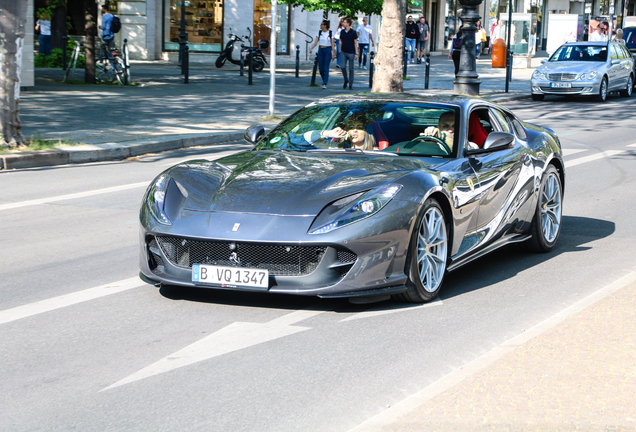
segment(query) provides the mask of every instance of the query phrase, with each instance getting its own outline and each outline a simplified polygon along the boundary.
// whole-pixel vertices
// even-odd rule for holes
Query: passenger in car
[[[363,125],[355,123],[355,124],[347,125],[347,130],[337,127],[331,130],[315,131],[309,131],[302,135],[306,141],[313,144],[315,142],[321,139],[331,139],[335,142],[339,143],[339,147],[349,147],[354,149],[367,150],[378,150],[378,146],[374,137],[373,134],[367,133]],[[350,146],[346,145],[349,142]]]

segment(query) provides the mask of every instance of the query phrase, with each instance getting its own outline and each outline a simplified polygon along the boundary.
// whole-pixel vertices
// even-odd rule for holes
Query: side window
[[[508,115],[508,119],[512,125],[514,131],[518,138],[524,141],[527,141],[527,136],[525,130],[520,122],[515,118],[511,115]]]
[[[499,126],[496,130],[503,132],[512,133],[511,128],[509,123],[505,116],[498,110],[496,109],[492,109],[491,112],[496,120],[496,121]]]
[[[493,121],[490,116],[488,108],[478,108],[471,111],[469,117],[468,128],[467,145],[471,147],[470,143],[474,143],[477,147],[481,148],[488,134],[493,131]]]
[[[614,59],[618,59],[619,57],[616,48],[615,44],[610,47],[610,55],[612,60]]]

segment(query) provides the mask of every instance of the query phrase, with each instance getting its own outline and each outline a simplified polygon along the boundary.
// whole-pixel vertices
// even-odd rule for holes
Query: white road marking
[[[0,324],[3,324],[58,309],[117,293],[141,286],[146,285],[138,276],[113,283],[112,283],[52,298],[5,310],[0,311]]]
[[[634,144],[627,145],[627,147],[636,147],[636,143]]]
[[[355,314],[340,321],[342,322],[375,317],[388,314],[411,311],[434,306],[439,306],[444,305],[440,298],[436,298],[434,301],[420,305],[400,304],[391,305],[390,307],[379,307]]]
[[[544,333],[570,317],[626,286],[636,280],[636,272],[631,272],[615,282],[600,289],[594,293],[549,318],[454,371],[423,389],[392,406],[386,410],[353,428],[348,432],[378,432],[384,430],[404,416],[432,400],[437,396],[451,389],[473,375],[485,369],[496,361],[525,343]]]
[[[70,194],[51,197],[25,201],[4,204],[0,204],[0,211],[5,210],[38,205],[54,202],[74,199],[108,193],[115,192],[142,187],[145,187],[149,185],[149,181],[141,182],[118,186]]]
[[[302,309],[265,323],[258,323],[236,322],[230,325],[139,371],[101,390],[104,391],[199,362],[218,356],[311,329],[310,327],[291,326],[296,323],[327,311]]]
[[[569,168],[585,163],[613,156],[625,152],[622,150],[608,150],[610,151],[600,152],[593,155],[583,157],[568,161],[565,161],[565,168]]]
[[[589,151],[586,149],[562,149],[563,156],[567,156],[582,152]]]

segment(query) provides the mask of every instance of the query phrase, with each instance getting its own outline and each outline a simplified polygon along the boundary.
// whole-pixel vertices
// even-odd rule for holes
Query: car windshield
[[[636,50],[636,28],[629,28],[625,29],[623,34],[623,38],[628,49],[632,50]]]
[[[591,45],[562,45],[549,59],[550,62],[565,61],[580,61],[601,62],[605,62],[607,59],[607,46]]]
[[[255,150],[279,150],[325,152],[329,151],[342,152],[358,152],[379,151],[401,155],[451,157],[456,153],[456,127],[459,123],[459,108],[453,105],[435,104],[370,102],[347,101],[343,102],[312,105],[301,110],[291,116],[273,130],[256,145]]]

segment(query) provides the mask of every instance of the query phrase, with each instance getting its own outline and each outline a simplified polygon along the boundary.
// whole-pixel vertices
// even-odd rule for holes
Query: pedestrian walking
[[[413,18],[410,14],[407,19],[406,27],[405,32],[405,45],[408,54],[407,59],[407,63],[415,62],[416,50],[417,42],[420,36],[419,29],[416,23],[413,22]]]
[[[39,39],[39,54],[50,55],[51,53],[51,25],[50,16],[46,13],[42,13],[39,20],[37,21],[35,26],[35,30],[40,32]]]
[[[485,31],[482,26],[480,20],[478,20],[476,24],[477,28],[477,30],[475,34],[476,50],[476,58],[479,59],[481,52],[485,47],[485,42],[487,41],[487,37]]]
[[[344,18],[344,28],[341,32],[340,37],[340,46],[341,68],[344,78],[344,82],[343,89],[347,88],[352,89],[354,80],[354,61],[358,59],[359,49],[357,32],[352,29],[352,22],[351,18]]]
[[[335,45],[336,49],[336,55],[337,63],[336,67],[340,69],[340,34],[342,30],[344,27],[343,19],[339,19],[339,23],[337,28],[334,34]]]
[[[319,71],[323,82],[322,86],[323,90],[327,88],[329,77],[329,70],[331,61],[335,58],[335,44],[332,30],[330,30],[330,20],[323,20],[321,24],[321,28],[314,43],[310,49],[310,55],[318,43],[319,49],[317,54],[318,56],[318,61]]]
[[[363,17],[362,24],[358,26],[357,32],[358,38],[358,44],[360,52],[359,59],[359,68],[367,69],[366,65],[367,59],[367,54],[369,50],[369,41],[374,48],[374,43],[372,33],[372,27],[368,23],[368,17]]]
[[[430,30],[427,22],[425,18],[421,16],[417,25],[420,32],[420,36],[417,43],[417,63],[421,65],[422,56],[426,53],[427,47],[428,42],[430,34]]]
[[[496,17],[492,19],[492,24],[490,30],[489,52],[490,53],[492,53],[492,48],[494,41],[500,37],[499,32],[500,34],[500,26],[498,22],[498,19]]]
[[[457,75],[459,70],[460,57],[461,53],[462,39],[462,29],[460,29],[454,36],[452,40],[451,48],[451,52],[449,54],[449,59],[453,59],[455,70],[455,75]]]

